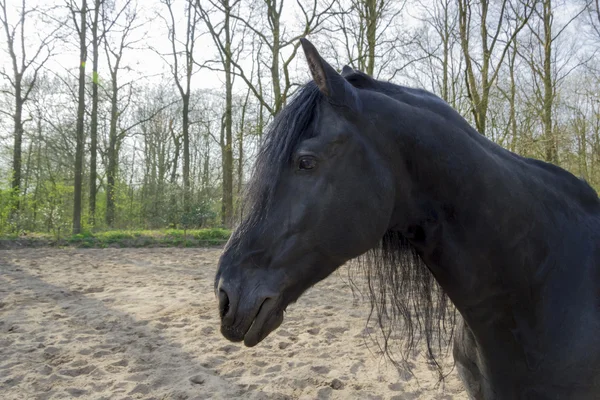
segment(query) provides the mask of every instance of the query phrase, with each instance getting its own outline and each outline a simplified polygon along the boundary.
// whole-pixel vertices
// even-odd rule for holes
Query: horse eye
[[[299,161],[298,168],[301,170],[308,170],[313,169],[316,165],[316,160],[312,157],[302,157]]]

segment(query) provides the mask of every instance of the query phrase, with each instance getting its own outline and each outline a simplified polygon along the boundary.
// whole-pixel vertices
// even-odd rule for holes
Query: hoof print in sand
[[[191,383],[198,385],[201,385],[205,383],[205,379],[204,377],[200,375],[195,375],[197,376],[194,376],[189,379]]]
[[[332,388],[335,390],[339,390],[343,389],[345,385],[344,384],[342,381],[336,378],[331,381],[330,386]]]
[[[288,342],[280,342],[278,345],[278,346],[280,350],[284,350],[290,346],[292,344]]]
[[[330,372],[330,368],[329,368],[325,366],[313,366],[312,365],[311,370],[319,374],[326,374]]]

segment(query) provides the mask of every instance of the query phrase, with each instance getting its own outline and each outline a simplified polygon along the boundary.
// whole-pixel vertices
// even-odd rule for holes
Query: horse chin
[[[276,302],[272,299],[267,299],[261,306],[259,311],[252,325],[244,336],[244,344],[248,347],[253,347],[259,343],[280,326],[283,320],[283,310],[277,306]]]

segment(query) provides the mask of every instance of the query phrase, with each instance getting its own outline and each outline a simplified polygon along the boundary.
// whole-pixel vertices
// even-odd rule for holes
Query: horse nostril
[[[219,289],[219,302],[220,318],[224,318],[229,310],[230,303],[229,298],[227,294],[223,289]]]
[[[226,326],[230,326],[235,323],[235,319],[238,307],[239,307],[239,287],[231,283],[225,283],[221,280],[218,285],[218,294],[217,292],[219,313],[222,325]]]

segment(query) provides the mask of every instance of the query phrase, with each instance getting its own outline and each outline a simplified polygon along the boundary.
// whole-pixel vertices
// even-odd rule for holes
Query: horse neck
[[[443,115],[399,102],[388,109],[379,107],[382,112],[391,112],[388,126],[380,123],[380,132],[386,132],[386,157],[396,177],[396,206],[389,229],[398,231],[409,240],[459,310],[467,312],[476,308],[484,310],[508,303],[508,298],[528,287],[550,249],[561,239],[552,226],[552,217],[532,218],[539,210],[537,197],[544,195],[543,186],[530,177],[523,160],[482,137],[460,117],[449,112]],[[397,116],[408,116],[405,120]],[[482,303],[490,306],[481,308]]]

